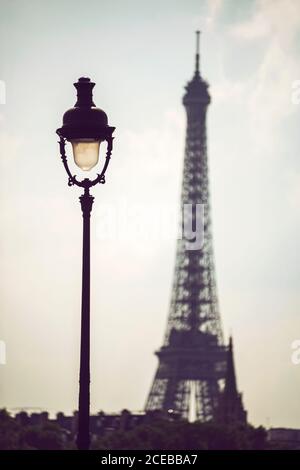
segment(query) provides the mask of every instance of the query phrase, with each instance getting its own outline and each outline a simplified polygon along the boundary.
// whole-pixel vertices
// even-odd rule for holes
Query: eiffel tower
[[[211,101],[207,83],[201,76],[199,66],[199,31],[196,31],[196,42],[195,70],[193,78],[186,86],[183,101],[187,116],[187,124],[181,202],[181,208],[192,207],[192,213],[185,219],[195,227],[198,203],[202,209],[203,237],[201,247],[192,248],[190,233],[183,232],[182,238],[178,240],[171,303],[164,343],[161,349],[156,353],[159,363],[146,405],[146,411],[157,410],[178,413],[181,417],[189,419],[192,406],[198,420],[207,421],[214,419],[219,405],[220,391],[226,377],[227,348],[224,344],[217,297],[211,227],[207,154],[206,121],[207,108]]]

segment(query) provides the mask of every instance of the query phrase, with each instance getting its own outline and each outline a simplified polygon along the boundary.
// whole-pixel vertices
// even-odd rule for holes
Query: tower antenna
[[[199,75],[199,70],[200,52],[200,35],[201,33],[198,29],[196,32],[196,53],[195,70],[195,75]]]

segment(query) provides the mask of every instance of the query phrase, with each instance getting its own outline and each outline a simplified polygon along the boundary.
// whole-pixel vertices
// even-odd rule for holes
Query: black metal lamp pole
[[[83,241],[82,264],[82,296],[81,319],[81,336],[80,359],[79,397],[78,433],[77,440],[78,449],[89,449],[89,422],[90,384],[90,217],[94,198],[90,195],[88,186],[84,191],[84,193],[80,198],[81,207],[83,216]]]
[[[68,186],[76,185],[85,189],[80,198],[83,220],[82,282],[81,328],[80,363],[79,386],[79,401],[77,447],[81,450],[89,449],[90,442],[89,421],[90,393],[90,219],[94,198],[90,193],[90,188],[99,183],[105,183],[105,175],[111,155],[113,140],[112,134],[115,128],[108,126],[108,121],[105,112],[95,107],[92,97],[92,90],[95,84],[87,78],[81,78],[74,85],[77,90],[77,101],[74,107],[67,111],[63,117],[63,127],[56,131],[60,138],[60,152],[63,163],[68,176]],[[99,150],[100,142],[107,141],[106,155],[101,172],[95,179],[84,178],[81,182],[70,172],[65,151],[66,140],[72,143],[75,163],[84,171],[88,171],[98,163]]]

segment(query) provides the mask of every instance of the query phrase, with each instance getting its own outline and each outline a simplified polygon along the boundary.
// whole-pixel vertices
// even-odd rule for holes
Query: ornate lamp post
[[[79,450],[88,449],[90,440],[89,434],[90,368],[90,217],[94,198],[90,193],[90,188],[99,183],[105,183],[105,174],[110,160],[113,143],[112,135],[115,128],[108,126],[108,118],[104,111],[96,107],[93,102],[92,91],[95,84],[88,78],[80,78],[74,85],[77,90],[77,101],[74,107],[65,112],[63,119],[63,126],[56,131],[60,138],[59,144],[62,161],[68,176],[68,186],[76,185],[84,189],[83,194],[79,197],[83,216],[83,250],[82,283],[81,331],[79,394],[79,404],[78,423],[77,446]],[[66,140],[72,144],[75,164],[84,171],[89,171],[98,164],[100,144],[106,141],[107,145],[106,157],[103,161],[101,172],[93,179],[86,178],[79,180],[70,171],[65,150]]]

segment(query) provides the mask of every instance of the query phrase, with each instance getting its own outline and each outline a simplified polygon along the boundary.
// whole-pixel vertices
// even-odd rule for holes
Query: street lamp
[[[65,112],[63,119],[63,126],[56,131],[60,138],[59,144],[62,161],[68,176],[68,186],[76,185],[84,189],[83,194],[79,197],[83,216],[83,243],[81,325],[80,369],[79,384],[79,401],[77,447],[82,450],[89,449],[90,438],[89,434],[90,368],[90,217],[94,198],[90,193],[90,188],[99,183],[105,183],[105,175],[111,155],[113,143],[112,135],[115,128],[109,126],[107,116],[103,110],[96,108],[93,102],[92,91],[95,84],[88,78],[81,77],[74,85],[77,91],[77,101],[74,107]],[[83,171],[88,171],[97,165],[99,158],[99,150],[102,142],[107,142],[106,156],[103,160],[101,170],[94,179],[85,178],[79,181],[69,168],[65,148],[67,140],[72,144],[75,164]]]

